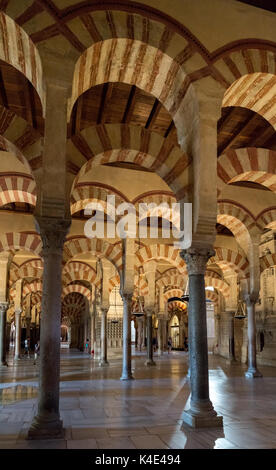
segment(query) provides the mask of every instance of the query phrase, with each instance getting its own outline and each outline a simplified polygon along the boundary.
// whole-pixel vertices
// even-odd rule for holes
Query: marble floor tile
[[[95,449],[99,448],[97,446],[96,439],[79,439],[75,440],[67,440],[67,448],[70,449]]]
[[[167,449],[170,447],[165,444],[165,442],[161,440],[159,436],[153,435],[141,435],[137,436],[132,436],[131,439],[135,445],[136,449]]]
[[[130,438],[126,437],[111,437],[113,438],[108,437],[110,438],[97,439],[97,445],[99,449],[125,449],[123,450],[130,449],[134,449],[136,448],[134,443],[132,442]]]

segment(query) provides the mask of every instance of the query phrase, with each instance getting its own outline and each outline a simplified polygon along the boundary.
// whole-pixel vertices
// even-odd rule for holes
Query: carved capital
[[[153,316],[154,314],[154,308],[153,306],[151,307],[145,307],[144,309],[147,317],[148,316]]]
[[[47,217],[37,217],[36,221],[37,229],[40,234],[42,241],[43,246],[42,251],[42,255],[45,256],[52,254],[54,254],[62,256],[64,242],[67,234],[69,230],[71,223],[71,219],[62,219]]]
[[[5,313],[9,307],[9,306],[8,302],[1,302],[0,305],[0,314],[5,314]]]
[[[206,268],[207,263],[210,257],[214,256],[215,251],[211,249],[204,249],[200,250],[200,249],[196,250],[192,249],[193,250],[182,250],[180,253],[181,258],[186,262],[188,273],[190,275],[205,274]]]
[[[120,292],[121,297],[123,302],[127,302],[128,304],[132,304],[133,293],[130,293]]]

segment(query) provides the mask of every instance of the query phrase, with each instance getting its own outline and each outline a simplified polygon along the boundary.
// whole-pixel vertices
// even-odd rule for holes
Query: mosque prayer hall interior
[[[205,0],[0,0],[0,449],[276,449],[276,441],[276,77],[276,9],[270,1]]]

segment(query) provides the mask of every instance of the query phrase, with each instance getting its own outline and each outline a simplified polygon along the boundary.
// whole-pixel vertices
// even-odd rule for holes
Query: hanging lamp
[[[240,282],[238,285],[238,296],[237,309],[235,313],[234,318],[239,319],[243,319],[247,317],[245,308],[244,303],[241,298],[240,286]]]

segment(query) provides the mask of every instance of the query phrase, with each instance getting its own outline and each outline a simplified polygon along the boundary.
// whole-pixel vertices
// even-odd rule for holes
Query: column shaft
[[[248,369],[245,375],[249,378],[262,377],[262,375],[257,368],[256,353],[256,334],[255,311],[255,303],[248,301],[247,303],[248,325]]]
[[[102,366],[106,366],[108,365],[107,356],[107,313],[108,309],[102,307],[101,312],[102,312],[101,319],[101,348],[100,365]]]
[[[132,294],[122,294],[123,306],[123,352],[122,373],[121,380],[129,380],[133,379],[131,368],[131,312],[132,298]]]
[[[22,311],[18,310],[16,311],[15,312],[15,352],[14,359],[16,360],[20,359],[21,349],[21,312]]]
[[[37,439],[59,437],[64,437],[64,432],[59,413],[59,389],[60,367],[60,345],[61,311],[62,271],[62,262],[63,246],[66,234],[70,224],[66,219],[54,220],[44,218],[39,220],[40,231],[43,243],[42,255],[44,260],[42,300],[41,328],[40,333],[40,368],[39,389],[38,412],[33,421],[29,431],[28,437],[31,439]]]
[[[185,423],[193,427],[209,427],[222,425],[222,418],[218,417],[209,398],[208,359],[207,325],[205,287],[204,275],[207,261],[213,252],[195,252],[181,252],[181,256],[186,260],[189,276],[189,355],[190,377],[191,394],[190,409],[184,412],[183,417]]]
[[[150,314],[147,313],[147,358],[145,365],[150,366],[155,365],[155,363],[153,360],[153,346],[152,341],[153,337],[152,332],[152,316],[151,312]]]
[[[6,356],[7,347],[6,346],[6,321],[8,304],[4,303],[1,303],[0,306],[0,366],[3,365],[7,365]]]

